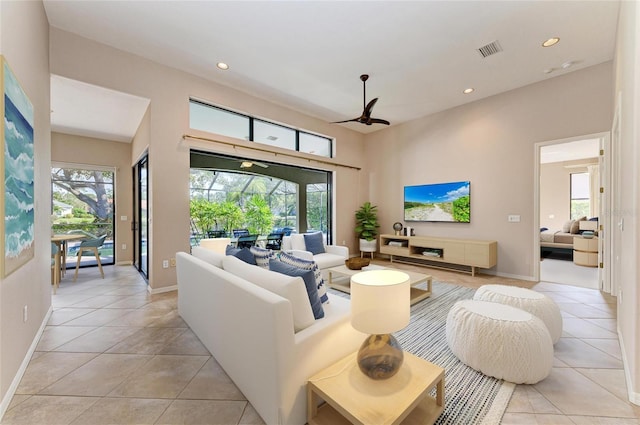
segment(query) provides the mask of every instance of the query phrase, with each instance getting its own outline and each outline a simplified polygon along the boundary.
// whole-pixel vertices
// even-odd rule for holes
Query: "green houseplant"
[[[271,231],[273,226],[273,215],[266,200],[261,195],[253,195],[247,202],[245,206],[245,220],[250,234],[268,235]]]
[[[356,226],[355,231],[359,238],[360,248],[360,252],[375,252],[377,247],[376,240],[378,233],[379,224],[377,214],[377,207],[367,201],[355,212]]]

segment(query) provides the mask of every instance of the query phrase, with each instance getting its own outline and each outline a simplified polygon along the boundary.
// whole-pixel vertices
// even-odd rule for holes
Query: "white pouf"
[[[548,328],[553,344],[557,342],[561,336],[563,324],[560,310],[556,303],[550,298],[543,294],[529,289],[504,285],[482,285],[476,292],[473,298],[475,300],[490,301],[508,305],[522,309],[536,316],[542,320]]]
[[[544,323],[537,317],[523,310],[506,305],[485,301],[463,300],[455,303],[448,313],[446,324],[446,335],[449,348],[463,363],[489,376],[519,384],[533,384],[547,377],[551,371],[553,360],[553,347],[550,335]]]

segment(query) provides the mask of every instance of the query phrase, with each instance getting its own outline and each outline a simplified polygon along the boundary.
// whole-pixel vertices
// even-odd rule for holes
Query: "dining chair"
[[[98,238],[83,240],[78,248],[76,266],[74,278],[74,282],[76,281],[81,260],[83,255],[94,255],[96,259],[102,277],[104,280],[104,274],[101,263],[100,259],[99,248],[103,245],[106,238],[106,234]]]
[[[243,248],[247,247],[248,248],[255,245],[258,237],[257,233],[256,235],[250,235],[242,236],[238,237],[237,242],[237,247],[239,248]]]
[[[56,243],[51,242],[51,273],[53,289],[54,295],[59,285],[60,277],[61,269],[60,271],[59,254],[59,249]]]
[[[232,234],[233,232],[233,237],[237,238],[245,236],[249,236],[250,234],[248,230],[249,229],[233,229]]]
[[[277,250],[281,250],[282,241],[284,234],[285,233],[279,232],[275,232],[270,234],[267,236],[266,244],[266,248],[268,249]]]

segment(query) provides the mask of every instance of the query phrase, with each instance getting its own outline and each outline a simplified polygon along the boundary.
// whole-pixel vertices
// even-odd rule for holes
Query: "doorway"
[[[141,160],[133,167],[133,189],[134,219],[132,223],[132,227],[134,243],[134,265],[139,272],[148,280],[148,273],[149,257],[148,253],[149,239],[148,231],[149,227],[148,194],[148,156],[145,154]]]
[[[604,266],[605,216],[602,212],[606,210],[604,195],[607,186],[605,145],[608,145],[608,132],[539,143],[535,144],[536,168],[536,197],[535,202],[536,220],[534,254],[536,269],[534,273],[537,280],[584,287],[594,289],[602,289],[605,285]]]

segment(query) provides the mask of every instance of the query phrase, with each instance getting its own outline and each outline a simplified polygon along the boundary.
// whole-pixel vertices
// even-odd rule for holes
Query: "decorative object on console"
[[[401,235],[401,232],[403,228],[403,224],[399,222],[395,222],[393,225],[393,229],[394,229],[396,235]]]
[[[370,264],[370,260],[363,258],[356,257],[345,260],[345,263],[346,267],[352,270],[360,270],[364,267],[368,266]]]
[[[351,277],[351,291],[352,325],[356,330],[371,334],[360,347],[357,356],[358,365],[361,371],[372,379],[378,380],[390,378],[397,373],[403,361],[403,352],[397,340],[390,333],[398,331],[408,325],[410,318],[410,280],[407,274],[399,271],[382,269],[363,272],[358,273]]]
[[[404,221],[450,222],[470,223],[470,181],[456,182],[410,186],[404,186]],[[408,231],[405,236],[412,236]]]

